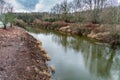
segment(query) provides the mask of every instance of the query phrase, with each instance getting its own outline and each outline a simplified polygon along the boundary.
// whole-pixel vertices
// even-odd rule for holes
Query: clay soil
[[[43,55],[42,51],[39,49],[37,43],[36,45],[37,40],[35,39],[30,35],[23,29],[16,27],[12,28],[11,28],[4,30],[5,29],[0,29],[0,80],[49,80],[50,78],[50,77],[47,64],[46,63],[47,60]]]

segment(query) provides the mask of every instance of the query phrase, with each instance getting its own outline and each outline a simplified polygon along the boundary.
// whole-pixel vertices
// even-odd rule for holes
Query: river
[[[48,64],[50,65],[54,65],[56,68],[56,70],[52,77],[53,79],[54,80],[120,80],[120,49],[113,49],[109,47],[109,45],[97,42],[86,38],[73,35],[58,33],[60,32],[46,31],[41,30],[36,32],[35,31],[30,33],[37,39],[41,41],[43,46],[49,54],[50,55],[52,59]]]

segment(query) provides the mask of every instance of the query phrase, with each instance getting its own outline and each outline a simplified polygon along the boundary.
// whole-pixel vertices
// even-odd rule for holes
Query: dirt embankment
[[[30,35],[23,29],[16,27],[12,29],[8,29],[6,30],[0,29],[0,80],[50,80],[50,76],[52,76],[49,74],[50,72],[46,63],[50,58],[48,54],[46,52],[42,47],[41,42],[40,42],[35,39]]]
[[[90,23],[88,24],[80,24],[82,25],[78,24],[74,24],[66,26],[61,27],[59,30],[60,31],[70,33],[79,35],[88,37],[98,40],[102,42],[104,42],[108,43],[112,46],[120,45],[120,26],[118,25],[119,26],[104,25],[94,24]]]

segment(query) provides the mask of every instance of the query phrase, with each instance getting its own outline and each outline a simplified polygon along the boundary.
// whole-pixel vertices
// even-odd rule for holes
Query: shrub
[[[35,18],[30,14],[29,14],[25,13],[27,14],[22,14],[17,16],[17,19],[20,19],[24,21],[24,22],[29,24],[33,22]]]
[[[23,20],[17,19],[15,19],[14,25],[15,25],[25,28],[26,24]]]
[[[51,28],[54,29],[59,29],[60,27],[67,26],[69,24],[63,21],[55,21],[57,22],[54,22],[51,24]]]
[[[38,26],[36,27],[40,27],[46,29],[48,28],[46,27],[48,27],[52,24],[49,22],[47,22],[36,19],[33,23],[34,24]]]
[[[52,22],[59,21],[62,19],[58,18],[47,18],[43,20],[45,21]]]

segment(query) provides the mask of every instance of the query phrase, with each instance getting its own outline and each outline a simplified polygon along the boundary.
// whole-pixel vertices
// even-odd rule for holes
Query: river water
[[[52,59],[49,63],[49,65],[54,65],[56,68],[56,70],[52,77],[53,79],[54,80],[120,80],[120,49],[111,49],[109,46],[109,45],[101,43],[85,38],[77,36],[65,34],[58,33],[60,32],[46,31],[41,30],[36,32],[31,32],[32,35],[37,39],[41,41],[43,46],[49,54],[50,55]]]

